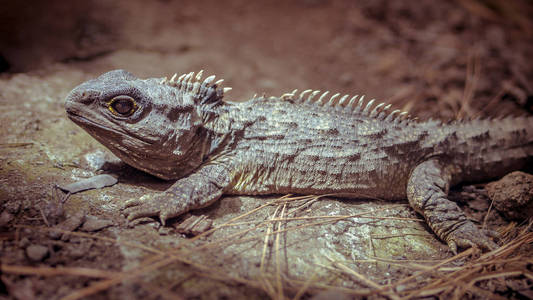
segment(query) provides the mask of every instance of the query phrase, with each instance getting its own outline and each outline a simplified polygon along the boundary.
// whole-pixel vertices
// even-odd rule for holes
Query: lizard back
[[[435,146],[424,142],[430,135],[428,131],[433,123],[427,123],[425,127],[407,118],[398,111],[387,112],[388,107],[380,104],[373,107],[373,101],[366,102],[363,96],[352,97],[353,101],[326,104],[303,97],[291,96],[283,99],[260,97],[243,103],[233,104],[228,109],[231,122],[236,127],[244,128],[242,136],[234,153],[240,157],[237,161],[245,161],[233,171],[239,174],[230,193],[243,194],[288,193],[316,194],[333,193],[337,195],[350,197],[394,199],[405,198],[405,187],[409,173],[418,162],[424,160],[435,151]]]

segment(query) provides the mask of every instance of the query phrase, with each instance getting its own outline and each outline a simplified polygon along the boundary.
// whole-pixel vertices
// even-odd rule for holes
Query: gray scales
[[[450,186],[466,181],[485,181],[525,167],[533,155],[533,117],[516,117],[493,120],[456,121],[447,124],[433,120],[418,122],[384,104],[377,105],[358,96],[351,97],[306,90],[299,94],[295,91],[278,97],[255,96],[247,102],[236,103],[222,100],[227,88],[220,87],[222,81],[210,76],[202,80],[202,72],[185,74],[179,77],[140,79],[125,70],[114,70],[78,86],[66,97],[67,116],[129,165],[163,179],[177,181],[165,192],[128,201],[125,210],[128,220],[158,216],[163,224],[168,219],[213,203],[224,194],[245,195],[284,194],[335,194],[340,197],[395,200],[408,199],[411,207],[423,216],[432,230],[455,252],[460,248],[475,246],[488,250],[496,248],[487,231],[478,229],[447,196]]]

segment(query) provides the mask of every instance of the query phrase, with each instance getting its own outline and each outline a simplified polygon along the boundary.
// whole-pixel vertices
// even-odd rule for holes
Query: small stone
[[[24,248],[28,247],[30,244],[30,242],[28,238],[26,237],[24,237],[20,239],[19,243],[19,247]]]
[[[35,262],[37,262],[41,261],[48,256],[49,252],[48,247],[47,247],[40,245],[31,245],[26,248],[26,253],[29,259]]]
[[[109,220],[104,220],[96,218],[98,217],[87,215],[86,219],[81,228],[82,231],[91,232],[98,231],[102,229],[113,225],[113,222]]]
[[[12,219],[13,221],[14,215],[10,213],[6,210],[4,210],[0,215],[0,227],[7,225]]]
[[[67,217],[67,219],[56,226],[54,227],[63,231],[72,231],[76,230],[79,226],[81,226],[85,219],[85,212],[81,211],[72,216]],[[53,239],[57,239],[61,238],[61,240],[66,241],[70,238],[68,233],[64,233],[60,231],[55,231],[51,230],[49,234],[49,237]]]
[[[97,150],[97,151],[89,153],[83,156],[84,160],[84,161],[89,169],[95,171],[96,171],[102,168],[108,158],[109,154],[106,153],[108,152],[104,152],[101,150]]]
[[[86,256],[87,253],[90,249],[91,245],[79,245],[79,246],[71,248],[69,252],[70,257],[73,259],[78,259]]]
[[[43,213],[46,219],[47,223],[48,226],[52,226],[57,224],[64,214],[63,204],[60,199],[54,199],[56,198],[48,200],[42,209],[42,213]]]
[[[14,215],[18,213],[20,210],[21,206],[21,202],[19,201],[12,201],[10,202],[6,202],[8,203],[4,204],[5,211],[9,212],[9,213]]]
[[[159,235],[169,235],[172,229],[168,227],[161,226],[158,230]]]
[[[48,236],[52,239],[56,240],[60,238],[62,234],[61,232],[57,231],[50,231],[48,234]]]
[[[493,202],[494,207],[500,212],[508,218],[520,220],[526,219],[533,215],[533,175],[518,171],[515,171],[507,175],[498,181],[492,182],[486,185],[486,189],[489,197]]]
[[[83,158],[81,163],[84,168],[94,171],[107,170],[107,171],[118,170],[124,167],[125,163],[123,162],[117,157],[108,151],[97,150],[97,151],[86,154]]]

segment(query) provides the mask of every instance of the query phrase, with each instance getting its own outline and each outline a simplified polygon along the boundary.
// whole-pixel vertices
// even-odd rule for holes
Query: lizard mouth
[[[71,112],[67,112],[68,117],[75,123],[91,131],[95,130],[101,132],[101,131],[108,132],[117,136],[129,138],[133,138],[143,143],[148,145],[152,145],[153,141],[141,138],[132,134],[129,134],[125,132],[121,131],[115,129],[95,122],[89,119],[76,114]]]

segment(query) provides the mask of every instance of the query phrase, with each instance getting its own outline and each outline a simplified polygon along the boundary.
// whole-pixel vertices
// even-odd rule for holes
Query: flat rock
[[[116,184],[119,181],[114,177],[107,174],[103,174],[84,179],[77,182],[62,186],[59,186],[60,189],[66,191],[70,193],[75,193],[91,189],[98,189]]]
[[[492,182],[486,185],[486,189],[489,197],[493,202],[494,207],[508,218],[512,219],[521,220],[526,219],[533,215],[533,175],[518,171],[515,171],[507,175],[498,181]]]

